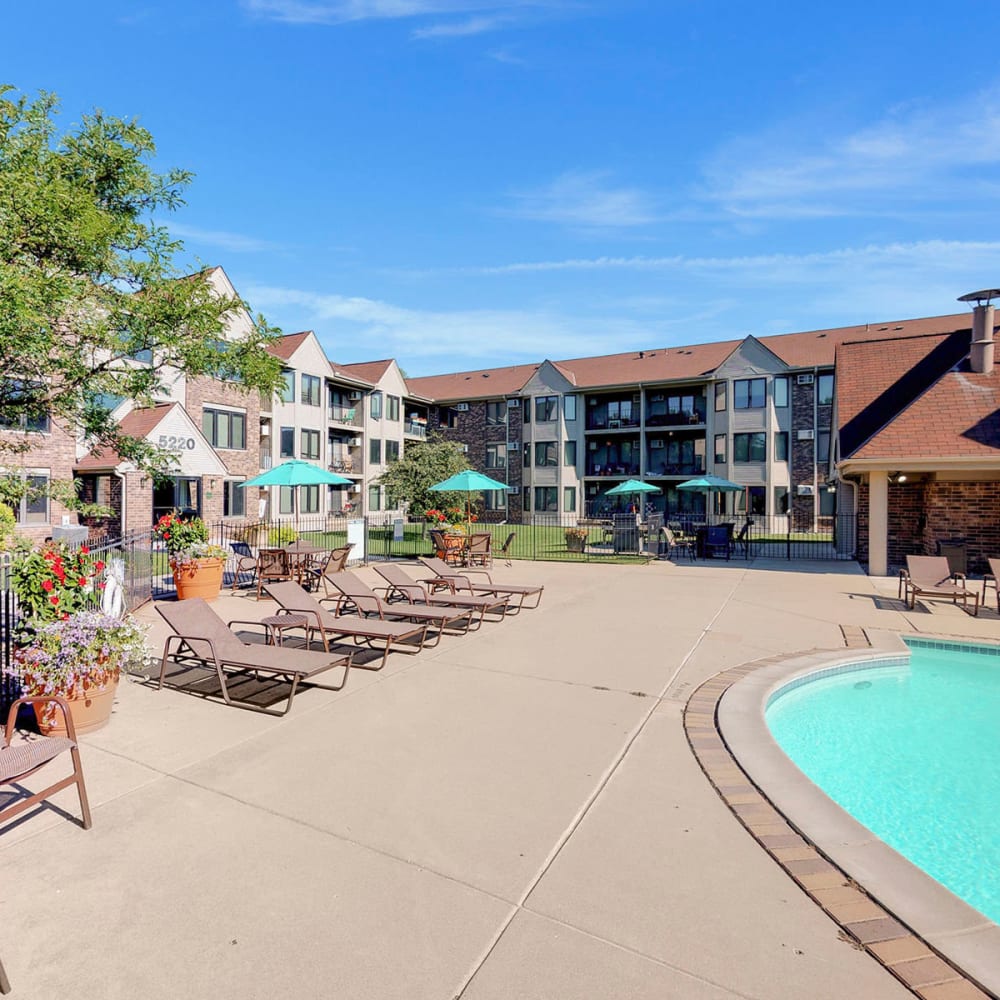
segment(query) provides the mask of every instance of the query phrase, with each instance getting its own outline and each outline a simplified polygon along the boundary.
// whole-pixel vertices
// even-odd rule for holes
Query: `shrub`
[[[295,541],[298,539],[298,534],[293,527],[286,525],[282,525],[270,528],[268,535],[268,542],[271,547],[282,547]]]

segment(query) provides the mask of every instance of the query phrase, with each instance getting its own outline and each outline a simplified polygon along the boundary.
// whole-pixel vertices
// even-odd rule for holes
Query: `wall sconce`
[[[217,478],[213,477],[209,481],[210,488],[215,489],[217,485]]]
[[[891,483],[901,484],[907,482],[907,477],[905,473],[900,472],[890,473],[888,478]]]

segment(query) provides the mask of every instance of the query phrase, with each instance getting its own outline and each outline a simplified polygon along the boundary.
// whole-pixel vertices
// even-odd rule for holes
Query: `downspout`
[[[121,499],[120,524],[120,536],[123,537],[126,533],[126,527],[127,521],[126,514],[127,492],[127,486],[125,474],[120,472],[116,469],[112,469],[112,474],[120,481],[121,487],[120,495]]]

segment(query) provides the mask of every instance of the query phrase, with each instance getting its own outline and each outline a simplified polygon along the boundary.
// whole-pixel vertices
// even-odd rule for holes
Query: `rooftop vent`
[[[992,289],[968,293],[957,300],[968,303],[974,302],[972,335],[969,358],[971,370],[976,373],[989,375],[993,370],[995,343],[993,338],[994,330],[994,308],[990,300],[1000,296],[1000,290]]]

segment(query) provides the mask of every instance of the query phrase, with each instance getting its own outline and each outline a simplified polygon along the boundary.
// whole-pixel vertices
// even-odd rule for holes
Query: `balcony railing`
[[[339,455],[331,458],[329,462],[329,467],[330,471],[347,475],[361,475],[363,471],[363,466],[360,458],[356,459],[349,455]]]
[[[609,418],[600,414],[588,414],[587,425],[587,430],[608,430],[631,429],[636,428],[640,426],[640,422],[637,416],[633,417],[619,418]]]
[[[677,412],[661,414],[648,414],[646,420],[646,427],[679,426],[699,425],[706,423],[706,412],[704,408],[692,410],[684,410]]]
[[[427,431],[426,422],[415,422],[407,421],[404,425],[404,434],[412,437],[425,438]]]
[[[362,418],[361,407],[357,406],[330,405],[329,410],[329,421],[344,425],[357,427],[362,425]]]
[[[598,462],[588,462],[586,474],[588,476],[611,477],[616,476],[620,477],[629,476],[634,476],[639,474],[639,467],[636,465],[629,465],[618,463],[607,464]]]
[[[647,476],[653,477],[668,476],[692,476],[704,474],[706,470],[704,461],[673,463],[658,461],[651,461],[647,467]]]
[[[272,466],[272,455],[269,449],[267,450],[261,449],[259,455],[259,468],[263,471],[269,470]]]

